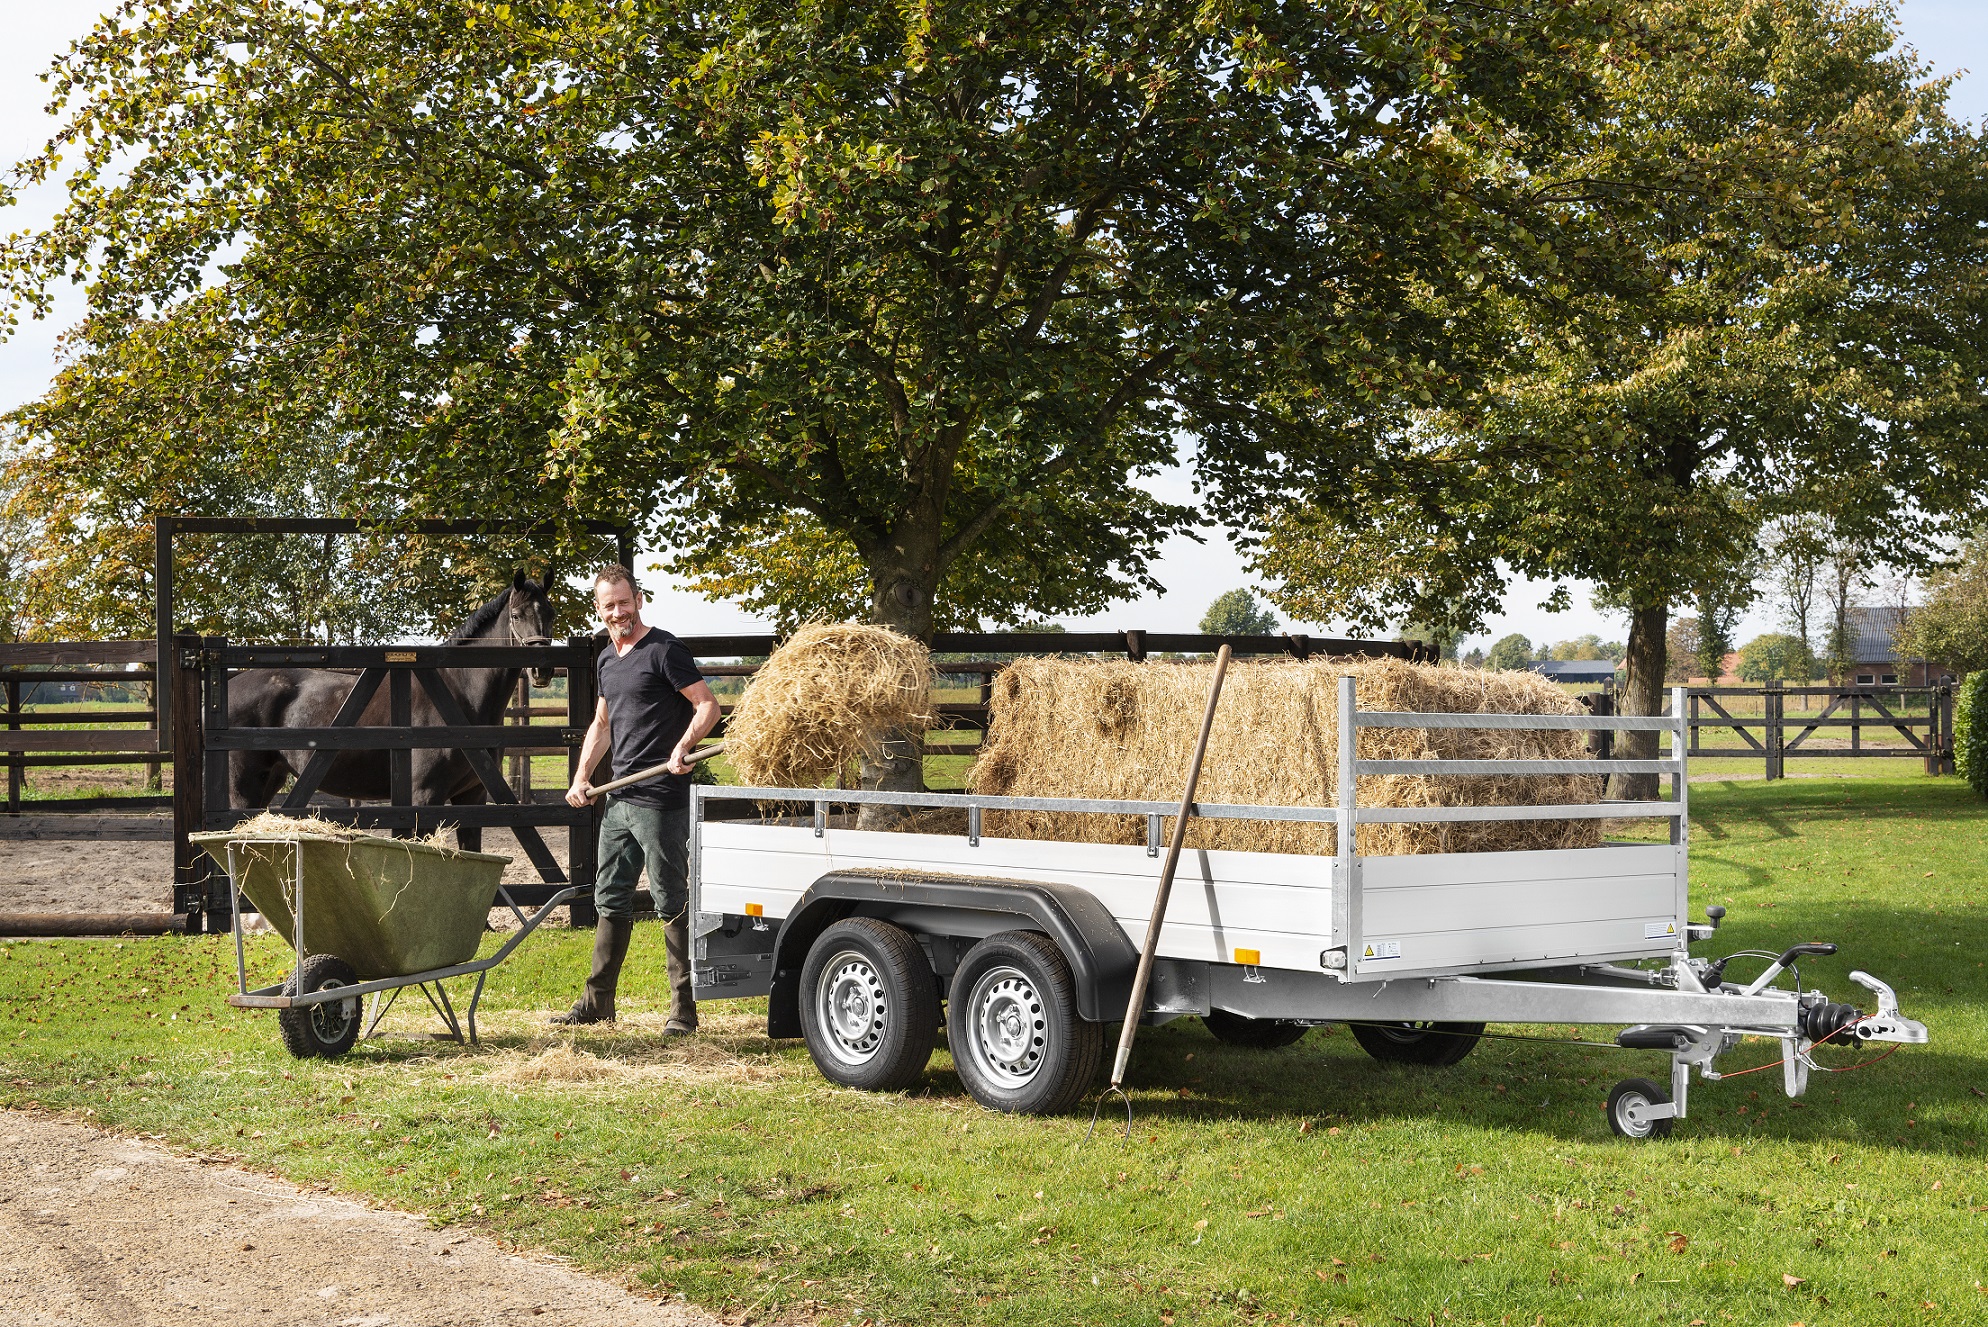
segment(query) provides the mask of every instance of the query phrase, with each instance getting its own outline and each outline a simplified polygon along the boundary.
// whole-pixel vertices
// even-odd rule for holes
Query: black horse
[[[266,728],[328,727],[357,682],[348,674],[300,668],[246,670],[231,680],[228,705],[230,726]],[[544,587],[519,571],[510,586],[475,612],[444,644],[532,645],[549,643],[554,611]],[[412,752],[413,802],[417,805],[463,805],[484,803],[488,793],[459,749],[425,749]],[[233,806],[240,808],[266,808],[290,776],[302,772],[312,753],[301,749],[292,751],[235,751],[230,757]],[[522,670],[492,667],[439,669],[461,704],[469,725],[498,725]],[[320,786],[323,792],[350,798],[383,800],[391,797],[389,754],[384,751],[351,751],[337,754]],[[441,726],[444,720],[419,683],[413,688],[411,717],[414,726]],[[368,703],[359,720],[361,726],[386,726],[389,721],[389,690],[383,685]],[[481,827],[461,826],[456,833],[461,848],[480,850]],[[549,684],[549,672],[534,671],[536,685]]]

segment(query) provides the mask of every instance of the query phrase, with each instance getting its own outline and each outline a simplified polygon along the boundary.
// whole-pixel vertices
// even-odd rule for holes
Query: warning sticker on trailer
[[[1644,935],[1646,939],[1675,938],[1678,933],[1677,927],[1674,921],[1664,921],[1662,922],[1645,922],[1644,927]]]
[[[1396,959],[1401,958],[1401,946],[1399,941],[1367,941],[1364,946],[1362,957],[1365,961]]]

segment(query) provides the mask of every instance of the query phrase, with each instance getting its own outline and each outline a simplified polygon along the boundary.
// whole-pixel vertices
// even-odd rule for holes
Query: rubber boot
[[[556,1025],[571,1026],[615,1021],[615,998],[619,975],[629,946],[633,928],[633,920],[601,917],[597,920],[592,970],[581,997],[567,1013],[553,1016],[549,1021]]]
[[[693,992],[687,913],[679,913],[677,917],[664,923],[664,934],[667,964],[667,975],[671,993],[670,1013],[664,1029],[664,1036],[683,1036],[695,1032],[699,1023]]]

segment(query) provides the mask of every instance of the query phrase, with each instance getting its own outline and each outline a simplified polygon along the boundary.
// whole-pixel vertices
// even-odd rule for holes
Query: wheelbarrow
[[[231,883],[239,989],[227,1001],[238,1008],[276,1009],[285,1047],[298,1058],[343,1056],[363,1034],[370,1038],[402,989],[420,989],[457,1044],[477,1043],[476,1014],[488,972],[507,957],[559,906],[581,892],[576,886],[561,890],[530,916],[520,910],[500,881],[508,857],[442,849],[414,841],[385,838],[331,838],[302,830],[291,834],[212,832],[189,836],[225,870]],[[241,917],[243,899],[294,947],[299,961],[287,981],[253,990],[248,988]],[[514,913],[520,928],[492,956],[475,958],[494,897]],[[449,978],[471,975],[477,979],[463,1018],[459,1018],[443,984]],[[373,1009],[362,1019],[362,1002],[369,996]]]

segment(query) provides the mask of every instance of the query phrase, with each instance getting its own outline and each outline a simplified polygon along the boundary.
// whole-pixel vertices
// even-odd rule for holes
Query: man
[[[718,721],[721,708],[685,646],[667,631],[647,626],[642,620],[643,596],[626,567],[609,564],[594,576],[595,605],[610,642],[597,658],[599,704],[584,739],[576,778],[566,797],[570,805],[583,808],[596,800],[588,775],[610,749],[614,779],[667,763],[670,773],[611,794],[600,825],[595,900],[598,916],[591,974],[574,1008],[550,1021],[564,1026],[614,1021],[616,989],[632,933],[635,885],[645,865],[657,915],[663,919],[671,1006],[664,1036],[689,1036],[698,1024],[691,982],[687,889],[690,766],[684,759]]]

